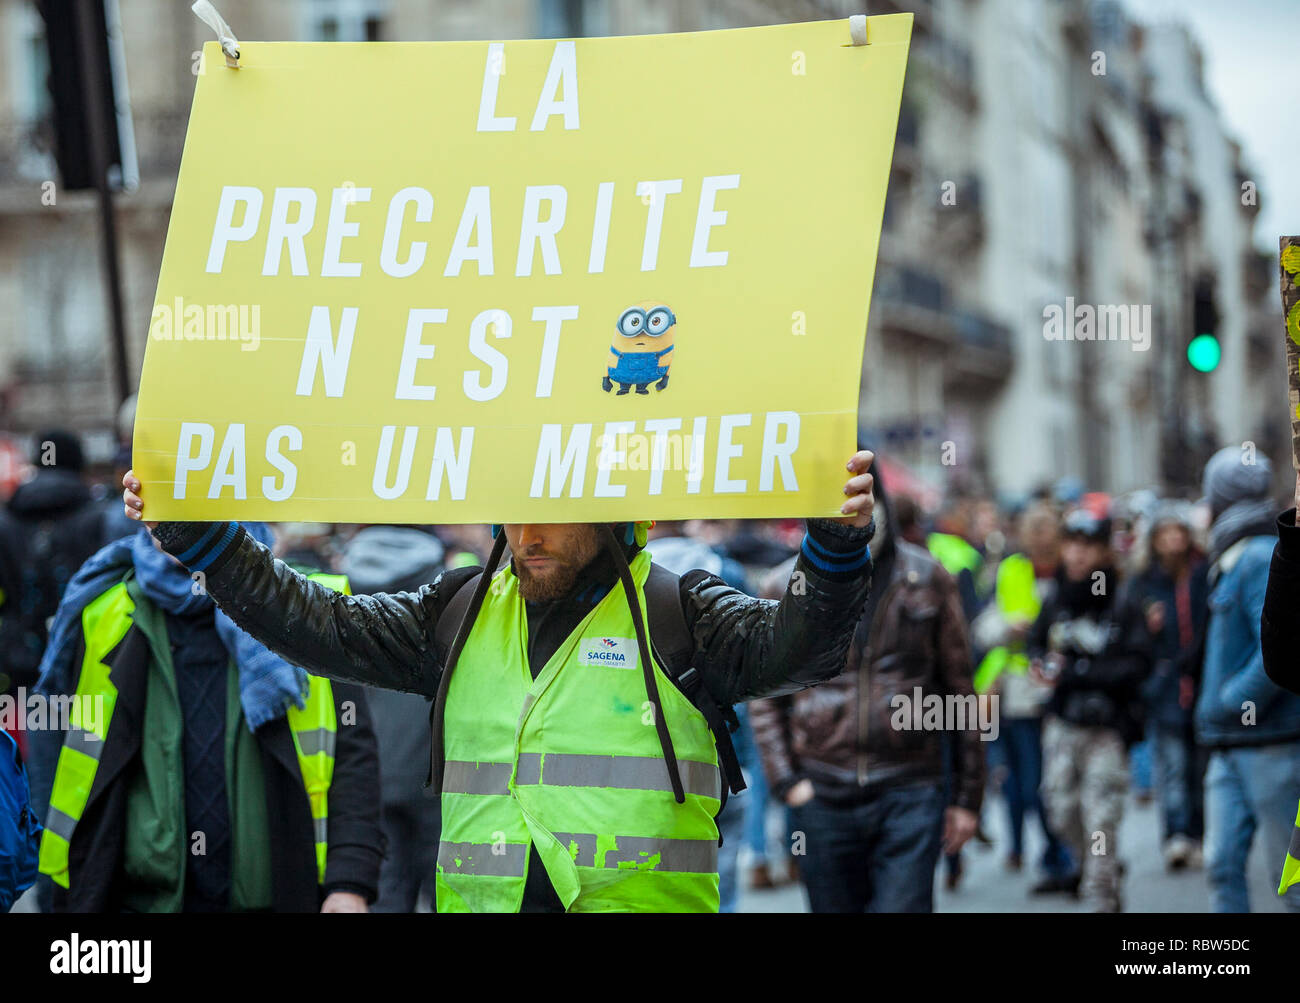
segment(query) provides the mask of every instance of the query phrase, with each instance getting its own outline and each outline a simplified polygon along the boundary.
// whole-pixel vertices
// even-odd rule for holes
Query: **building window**
[[[537,13],[537,38],[568,38],[601,36],[609,34],[609,25],[607,0],[538,0]]]
[[[382,0],[311,0],[306,6],[307,26],[306,37],[319,41],[338,41],[349,42],[378,41],[383,40],[386,6]]]

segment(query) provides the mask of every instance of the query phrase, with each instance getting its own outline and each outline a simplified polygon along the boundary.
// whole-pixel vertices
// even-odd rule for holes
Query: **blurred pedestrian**
[[[1208,552],[1210,593],[1201,685],[1195,708],[1196,741],[1210,750],[1206,779],[1206,862],[1212,912],[1250,912],[1246,865],[1256,831],[1261,836],[1271,867],[1284,860],[1294,831],[1296,797],[1300,787],[1300,698],[1279,688],[1266,674],[1261,643],[1261,620],[1273,549],[1276,508],[1270,497],[1271,467],[1266,457],[1254,454],[1249,462],[1237,446],[1222,448],[1207,463],[1203,477],[1203,492],[1212,516]],[[1287,909],[1300,912],[1300,890],[1291,890],[1283,899]]]
[[[1192,723],[1199,655],[1208,609],[1207,566],[1193,546],[1189,504],[1168,499],[1154,510],[1145,532],[1139,535],[1134,554],[1132,592],[1142,611],[1152,638],[1153,668],[1143,687],[1148,733],[1154,751],[1158,792],[1162,811],[1164,859],[1170,871],[1200,865],[1204,822],[1202,781]]]
[[[434,896],[440,824],[439,802],[424,789],[428,771],[428,735],[430,700],[419,694],[365,687],[378,746],[382,803],[382,826],[389,849],[380,873],[380,889],[374,912],[414,912],[420,902],[431,903]],[[435,536],[406,526],[372,525],[358,531],[342,551],[340,567],[356,593],[365,594],[380,592],[415,592],[434,581],[443,568],[444,546]]]
[[[0,513],[0,647],[0,693],[15,693],[19,687],[32,687],[48,640],[48,628],[68,583],[84,561],[105,543],[104,511],[96,504],[84,474],[85,462],[80,438],[70,432],[55,429],[38,435],[31,459],[35,475],[19,486]]]
[[[8,912],[15,902],[35,882],[41,829],[31,806],[29,781],[21,753],[14,739],[5,732],[0,731],[0,913]]]
[[[793,831],[803,835],[804,851],[798,866],[814,912],[932,912],[934,873],[941,851],[955,853],[975,832],[983,785],[983,757],[976,729],[912,728],[913,714],[899,715],[899,703],[952,696],[973,702],[969,643],[956,585],[937,560],[924,550],[897,539],[888,499],[877,485],[876,583],[855,631],[845,672],[805,692],[752,703],[751,718],[773,792],[791,806]],[[953,745],[954,775],[947,781],[949,739]]]
[[[1043,731],[1044,776],[1041,793],[1052,831],[1065,842],[1082,868],[1078,875],[1064,882],[1051,877],[1035,886],[1035,892],[1068,891],[1080,893],[1096,912],[1122,911],[1121,876],[1117,837],[1128,787],[1127,749],[1142,736],[1143,726],[1140,686],[1150,667],[1149,641],[1140,611],[1121,594],[1110,539],[1110,521],[1080,508],[1066,517],[1056,591],[1043,606],[1026,641],[1032,677],[1053,687]]]
[[[1055,594],[1060,557],[1060,519],[1052,506],[1038,501],[1020,515],[1018,537],[1022,549],[1004,558],[997,567],[993,602],[975,619],[971,629],[976,651],[985,652],[973,679],[976,693],[998,694],[1000,729],[993,747],[1000,751],[1005,773],[1001,787],[1008,813],[1011,842],[1006,861],[1007,869],[1018,872],[1023,865],[1025,815],[1034,814],[1047,842],[1039,865],[1050,882],[1068,881],[1078,866],[1047,822],[1040,795],[1042,772],[1042,718],[1052,688],[1030,676],[1025,642],[1046,600]]]
[[[949,501],[936,519],[936,529],[927,536],[926,547],[956,581],[964,615],[968,624],[979,612],[984,600],[978,589],[977,583],[982,573],[983,557],[981,552],[971,540],[972,525],[970,515],[972,504],[969,499],[959,498]]]

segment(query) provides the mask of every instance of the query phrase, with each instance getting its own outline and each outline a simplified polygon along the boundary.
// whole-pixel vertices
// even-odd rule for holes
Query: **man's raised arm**
[[[844,669],[852,636],[866,601],[871,582],[870,540],[875,528],[871,521],[874,504],[872,475],[866,472],[874,456],[862,450],[849,461],[848,468],[854,475],[845,485],[844,519],[811,519],[784,597],[778,602],[751,597],[700,571],[682,577],[684,608],[696,645],[696,667],[714,699],[723,705],[792,692],[835,676]]]
[[[194,573],[203,574],[202,585],[235,624],[276,653],[314,674],[433,696],[440,671],[432,646],[434,623],[445,602],[440,601],[443,576],[417,592],[347,597],[293,570],[245,532],[238,523],[146,522],[161,546]],[[144,520],[139,480],[129,471],[123,482],[127,514],[138,521]]]

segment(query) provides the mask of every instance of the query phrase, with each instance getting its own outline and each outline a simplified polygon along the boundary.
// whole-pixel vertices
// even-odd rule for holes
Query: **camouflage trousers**
[[[1109,728],[1079,726],[1049,715],[1043,730],[1043,774],[1041,796],[1051,829],[1069,848],[1081,865],[1080,895],[1098,912],[1120,911],[1120,862],[1117,854],[1116,837],[1129,784],[1126,748],[1118,732]]]

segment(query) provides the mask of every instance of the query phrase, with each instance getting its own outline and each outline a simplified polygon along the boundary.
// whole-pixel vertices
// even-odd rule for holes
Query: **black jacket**
[[[1148,720],[1169,728],[1191,728],[1192,706],[1183,706],[1181,699],[1182,679],[1199,677],[1199,662],[1209,609],[1208,565],[1197,559],[1190,568],[1188,581],[1191,644],[1184,646],[1180,640],[1180,615],[1177,599],[1177,584],[1154,560],[1151,567],[1132,582],[1130,592],[1139,609],[1144,611],[1153,603],[1160,602],[1164,608],[1164,622],[1161,631],[1151,638],[1152,671],[1142,686]]]
[[[1105,574],[1106,593],[1094,596],[1092,581],[1070,582],[1058,571],[1058,588],[1041,610],[1025,643],[1029,658],[1039,658],[1055,650],[1066,657],[1046,710],[1072,724],[1116,729],[1128,746],[1142,739],[1145,713],[1140,690],[1151,667],[1151,640],[1142,612],[1123,590],[1116,594],[1115,575],[1112,569]]]
[[[67,584],[83,563],[109,540],[103,509],[93,501],[91,492],[78,474],[57,468],[42,468],[33,479],[19,486],[0,512],[0,618],[0,674],[9,678],[0,680],[0,691],[34,684],[47,640],[47,620],[54,615]]]
[[[329,794],[328,853],[324,886],[318,884],[312,820],[289,725],[283,716],[254,732],[260,750],[271,848],[272,900],[276,912],[318,912],[324,896],[336,888],[365,894],[369,902],[376,898],[384,842],[379,826],[379,772],[375,740],[362,689],[344,682],[332,686],[339,722],[335,754],[335,766]],[[134,625],[105,660],[118,693],[109,732],[86,807],[75,829],[69,851],[69,889],[54,888],[53,909],[59,912],[115,912],[121,909],[127,780],[139,759],[150,648],[144,633]],[[61,741],[60,733],[50,733],[49,741]],[[78,651],[76,664],[80,666],[84,648]],[[345,719],[344,704],[352,704]]]
[[[208,591],[236,623],[274,651],[317,674],[435,696],[446,654],[435,640],[435,624],[452,596],[478,568],[449,570],[415,592],[347,597],[315,584],[272,557],[270,552],[236,528],[226,542],[201,546],[191,561],[211,561],[206,570]],[[829,571],[816,552],[847,555],[862,553],[871,533],[825,520],[809,520],[807,540],[781,602],[750,597],[700,569],[680,578],[681,605],[695,642],[694,665],[711,696],[721,707],[763,696],[790,693],[837,675],[845,665],[848,647],[870,587],[870,560],[850,571]],[[527,604],[529,662],[536,673],[616,580],[612,561],[603,550],[579,577],[569,595],[552,602]],[[155,531],[165,550],[177,555],[196,545],[213,527],[199,523],[162,523]],[[533,859],[523,910],[555,909],[559,904],[539,862]],[[208,538],[219,542],[226,534],[216,530]]]
[[[1277,518],[1278,541],[1273,554],[1261,618],[1261,641],[1264,669],[1272,682],[1292,693],[1300,694],[1300,659],[1296,656],[1300,647],[1300,575],[1300,529],[1296,524],[1296,509],[1291,508]]]

